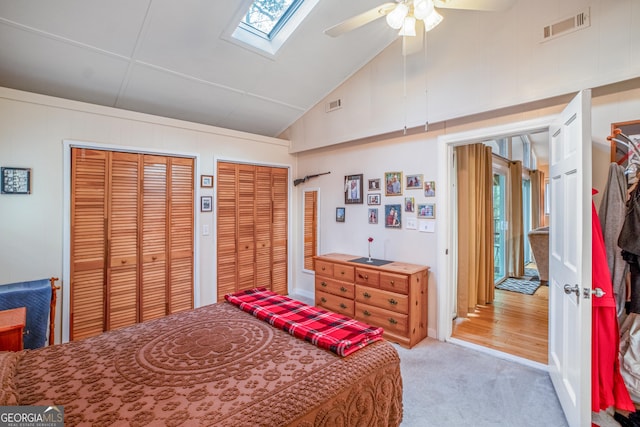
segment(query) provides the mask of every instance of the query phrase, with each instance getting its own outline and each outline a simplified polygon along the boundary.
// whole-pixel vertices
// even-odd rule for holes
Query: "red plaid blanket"
[[[371,343],[382,339],[383,329],[378,327],[374,327],[345,316],[318,308],[269,291],[263,287],[225,295],[226,300],[258,318],[267,322],[276,327],[284,330],[296,337],[312,343],[317,346],[331,351],[341,356],[346,356]]]

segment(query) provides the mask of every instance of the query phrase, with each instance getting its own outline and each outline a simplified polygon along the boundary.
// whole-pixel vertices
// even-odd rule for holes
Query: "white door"
[[[549,372],[569,425],[573,427],[590,425],[591,379],[591,245],[591,188],[592,184],[591,165],[591,90],[584,90],[576,96],[550,128],[550,158],[549,162],[550,200],[549,339]]]

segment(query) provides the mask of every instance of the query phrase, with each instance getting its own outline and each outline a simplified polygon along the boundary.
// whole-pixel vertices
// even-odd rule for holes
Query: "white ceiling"
[[[391,43],[396,38],[396,31],[388,28],[383,18],[338,38],[327,37],[322,30],[380,4],[381,0],[321,0],[274,57],[267,57],[230,41],[224,36],[236,26],[249,1],[207,0],[55,0],[0,0],[0,86],[206,124],[268,136],[277,136],[308,110]]]

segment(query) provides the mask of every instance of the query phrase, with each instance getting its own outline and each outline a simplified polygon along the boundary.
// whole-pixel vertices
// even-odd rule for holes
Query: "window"
[[[231,41],[238,41],[263,54],[274,55],[317,3],[320,0],[254,0],[247,10],[242,10],[240,21],[231,31]]]

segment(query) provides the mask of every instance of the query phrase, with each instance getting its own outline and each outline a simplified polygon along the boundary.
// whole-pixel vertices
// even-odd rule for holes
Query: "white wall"
[[[519,0],[509,11],[485,13],[456,10],[441,10],[445,20],[436,28],[427,34],[426,51],[406,57],[406,68],[401,55],[401,39],[395,42],[343,84],[332,92],[289,128],[286,134],[296,152],[330,145],[413,127],[423,127],[425,122],[435,123],[597,87],[640,76],[640,3],[636,0]],[[590,8],[591,27],[542,43],[542,27]],[[342,98],[342,109],[325,113],[325,103],[336,98]],[[406,98],[403,84],[406,75]]]
[[[197,156],[198,174],[215,175],[215,160],[223,159],[294,167],[295,158],[288,153],[289,145],[288,141],[126,111],[0,88],[0,166],[32,167],[32,195],[0,195],[0,284],[54,277],[63,278],[63,241],[69,237],[63,234],[63,182],[63,140],[84,141],[115,149],[132,148],[149,151],[191,154]],[[199,213],[199,198],[196,219],[199,230],[208,223],[211,233],[208,237],[197,232],[196,252],[196,292],[200,297],[200,305],[216,302],[216,272],[215,213]],[[59,298],[56,338],[61,337],[60,302],[68,303]],[[215,189],[197,189],[198,195],[215,195]]]
[[[294,192],[301,194],[303,188],[320,188],[320,253],[336,252],[363,256],[367,255],[367,237],[374,237],[372,256],[393,260],[398,260],[430,266],[429,285],[428,324],[429,336],[436,337],[437,294],[446,290],[447,285],[436,281],[436,256],[439,251],[445,251],[443,230],[438,229],[438,218],[436,205],[436,234],[404,229],[404,220],[408,214],[403,212],[403,229],[386,229],[381,221],[378,225],[368,225],[367,220],[367,205],[345,205],[343,187],[345,175],[363,173],[365,184],[369,178],[383,178],[385,171],[401,171],[407,174],[424,174],[425,180],[435,180],[438,189],[437,175],[444,166],[436,162],[436,145],[438,136],[530,120],[557,114],[564,108],[570,97],[563,98],[471,117],[430,128],[429,132],[394,138],[380,137],[377,141],[349,143],[298,153],[298,172],[300,176],[331,170],[331,175],[320,177],[294,188]],[[610,133],[611,122],[640,120],[640,78],[627,82],[608,86],[593,90],[592,113],[593,186],[602,190],[606,183],[610,158],[610,145],[606,138]],[[313,294],[313,275],[301,271],[299,260],[296,265],[296,280],[297,292],[307,295]],[[382,197],[381,213],[387,203],[403,203],[404,195],[414,195],[417,204],[425,201],[421,191],[405,190],[403,197]],[[346,223],[335,223],[335,208],[339,206],[346,206]],[[295,226],[300,231],[302,226],[298,217]],[[297,202],[296,209],[301,210],[301,202]]]

